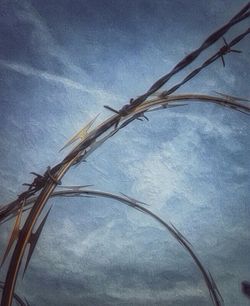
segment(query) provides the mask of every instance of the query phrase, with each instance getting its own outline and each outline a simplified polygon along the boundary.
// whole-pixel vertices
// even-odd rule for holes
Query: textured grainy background
[[[110,114],[101,107],[106,104],[118,108],[130,98],[142,93],[159,77],[169,70],[179,60],[203,41],[209,34],[225,22],[243,5],[245,1],[200,0],[138,1],[94,1],[50,0],[28,1],[0,0],[0,165],[1,203],[10,201],[23,190],[22,183],[31,181],[30,171],[41,172],[63,158],[65,152],[57,154],[64,142],[86,122],[101,111],[100,121]],[[167,220],[171,220],[191,241],[203,262],[213,275],[228,306],[250,304],[240,292],[240,281],[250,278],[249,168],[250,122],[248,116],[218,106],[196,104],[180,109],[167,110],[150,115],[150,122],[136,122],[118,134],[90,157],[88,163],[71,170],[64,179],[65,184],[95,184],[96,188],[114,192],[121,191],[150,204],[152,209]],[[96,199],[63,199],[50,201],[55,203],[24,280],[17,283],[17,291],[28,298],[31,305],[96,305],[144,305],[211,305],[202,277],[187,253],[159,226],[144,215],[111,201]],[[233,54],[226,57],[226,69],[218,62],[183,87],[182,91],[211,93],[215,90],[230,94],[249,97],[249,70],[250,64],[249,39],[245,39],[238,47],[244,51],[243,55]],[[1,227],[0,236],[1,254],[11,224]],[[229,38],[243,30],[247,25],[245,21],[226,36]],[[223,45],[221,40],[216,48]]]

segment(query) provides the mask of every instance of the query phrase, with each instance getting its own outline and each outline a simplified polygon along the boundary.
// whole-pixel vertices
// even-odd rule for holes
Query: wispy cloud
[[[148,202],[159,209],[165,205],[166,201],[175,196],[182,196],[183,201],[197,204],[205,200],[202,194],[203,187],[202,182],[197,181],[198,187],[189,177],[199,177],[202,175],[212,180],[206,186],[207,190],[214,192],[216,187],[212,179],[216,176],[211,170],[209,154],[202,149],[203,145],[203,135],[218,138],[223,146],[230,150],[227,143],[229,138],[234,134],[232,129],[226,124],[219,122],[218,118],[207,118],[192,114],[187,115],[171,113],[168,113],[168,125],[175,127],[181,123],[178,135],[169,141],[163,143],[149,154],[148,154],[141,160],[137,160],[127,164],[131,165],[125,169],[134,182],[133,193],[136,196],[142,194],[143,200],[147,199]],[[154,147],[151,139],[152,148]]]
[[[72,59],[58,43],[54,37],[54,33],[49,27],[44,19],[29,1],[25,0],[15,5],[15,15],[21,22],[33,25],[32,26],[32,36],[30,36],[30,44],[36,47],[37,52],[44,58],[49,60],[54,59],[61,64],[64,68],[65,75],[70,76],[74,75],[79,81],[75,81],[68,77],[63,77],[47,71],[40,70],[25,64],[21,63],[5,61],[6,60],[0,60],[0,64],[6,68],[27,76],[31,76],[38,77],[46,81],[60,84],[68,88],[78,90],[91,95],[98,99],[107,100],[111,100],[118,99],[118,96],[101,89],[97,89],[91,80],[90,76],[86,72],[86,71],[74,63]],[[82,84],[79,80],[84,82],[86,86]]]
[[[36,77],[48,82],[52,82],[60,84],[68,88],[79,90],[83,92],[100,98],[101,97],[110,98],[114,99],[114,96],[105,91],[91,88],[91,89],[88,88],[83,85],[68,78],[53,74],[52,74],[48,72],[33,68],[33,67],[26,65],[13,62],[9,62],[4,60],[0,60],[0,65],[3,67],[21,74],[27,76],[29,76]]]
[[[15,13],[18,19],[23,22],[31,24],[33,29],[33,34],[30,39],[32,44],[36,46],[40,51],[44,52],[60,61],[65,67],[69,69],[73,72],[76,72],[80,74],[85,77],[87,76],[85,72],[79,67],[73,64],[72,60],[68,56],[63,49],[58,44],[46,22],[36,9],[33,7],[29,1],[25,0],[19,3],[18,3],[15,9]]]

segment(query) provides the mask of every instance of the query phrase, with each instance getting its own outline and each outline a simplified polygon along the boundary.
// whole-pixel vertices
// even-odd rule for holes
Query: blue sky
[[[67,151],[57,153],[67,140],[80,128],[99,113],[98,123],[111,115],[102,105],[119,108],[131,98],[143,93],[155,80],[170,70],[175,64],[196,47],[213,31],[222,25],[244,5],[244,1],[220,0],[204,1],[164,0],[108,1],[104,0],[86,1],[16,1],[1,1],[0,34],[0,156],[1,204],[10,201],[23,190],[22,183],[32,181],[31,171],[43,173],[48,165],[53,165],[64,157]],[[228,306],[248,305],[249,301],[240,293],[240,281],[250,278],[249,167],[250,140],[249,135],[250,122],[248,116],[219,106],[198,103],[180,108],[151,113],[149,122],[136,121],[116,135],[90,156],[87,163],[71,170],[63,180],[63,184],[94,184],[96,189],[118,193],[123,192],[149,204],[151,209],[164,219],[173,222],[189,239],[205,266],[211,271]],[[202,277],[187,253],[158,225],[148,217],[110,200],[96,199],[55,199],[50,201],[54,205],[25,277],[17,282],[17,292],[27,297],[31,305],[117,305],[129,306],[148,305],[212,305]],[[218,61],[183,87],[179,92],[194,92],[211,94],[216,91],[249,98],[249,37],[237,46],[244,53],[225,56],[226,68]],[[220,41],[174,80],[170,85],[182,79],[185,74],[224,44]],[[0,231],[0,248],[3,249],[11,224],[6,224]],[[243,22],[226,35],[227,40],[245,30],[248,22]]]

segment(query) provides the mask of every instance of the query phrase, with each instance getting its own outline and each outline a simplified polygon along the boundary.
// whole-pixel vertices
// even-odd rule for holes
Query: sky
[[[221,0],[66,0],[0,0],[0,186],[1,204],[8,203],[24,190],[22,183],[32,182],[31,170],[43,174],[48,165],[52,166],[63,159],[69,150],[59,151],[68,139],[84,125],[100,113],[97,122],[101,122],[111,114],[103,105],[119,108],[133,98],[143,93],[160,77],[166,73],[181,59],[200,45],[207,36],[226,22],[244,5],[245,1]],[[205,267],[212,273],[227,306],[248,306],[249,302],[240,290],[241,280],[250,280],[249,166],[250,140],[249,133],[250,121],[247,115],[212,104],[191,103],[187,106],[150,113],[148,122],[136,121],[118,133],[90,156],[87,162],[71,169],[62,180],[64,185],[93,184],[95,189],[117,193],[122,192],[149,204],[149,208],[165,220],[173,223],[188,238]],[[182,306],[213,305],[200,273],[187,252],[159,225],[144,214],[111,200],[96,198],[61,198],[48,201],[53,207],[24,278],[17,281],[16,292],[27,299],[34,306],[76,305],[93,306],[158,306],[173,305]],[[248,36],[236,47],[244,53],[227,55],[225,68],[217,61],[180,89],[179,92],[212,94],[216,91],[246,98],[250,98],[249,78],[250,56]],[[221,40],[172,80],[169,86],[179,81],[190,71],[224,44]],[[0,226],[0,255],[3,254],[11,224]],[[250,25],[245,21],[225,35],[228,40],[244,31]],[[4,280],[5,265],[0,273],[0,280]]]

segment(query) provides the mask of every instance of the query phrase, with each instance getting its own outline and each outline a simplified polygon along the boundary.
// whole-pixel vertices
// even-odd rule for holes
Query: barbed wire
[[[249,8],[250,10],[250,2],[248,2],[230,21],[220,28],[214,32],[202,43],[200,47],[193,51],[189,54],[183,59],[168,73],[155,82],[149,89],[146,93],[142,95],[137,98],[131,103],[132,107],[136,107],[142,103],[151,95],[160,89],[164,85],[176,74],[192,63],[201,53],[212,45],[217,41],[236,24],[249,17],[250,15]]]
[[[12,254],[5,281],[2,295],[1,306],[10,306],[12,301],[17,275],[19,271],[24,252],[28,243],[33,246],[35,236],[38,240],[38,233],[31,233],[37,221],[49,198],[65,173],[69,170],[71,166],[83,159],[94,150],[102,143],[103,139],[98,140],[98,138],[114,127],[115,129],[110,132],[106,137],[104,141],[115,134],[121,127],[119,124],[121,120],[125,123],[131,122],[136,119],[142,119],[147,108],[147,99],[167,83],[169,79],[190,64],[205,50],[221,38],[236,24],[244,20],[250,16],[249,9],[250,5],[249,1],[230,21],[209,36],[201,45],[201,46],[192,52],[183,59],[168,73],[154,83],[147,92],[135,99],[130,99],[129,104],[125,104],[118,112],[110,107],[108,108],[117,114],[109,118],[94,129],[58,164],[51,168],[49,167],[43,175],[32,173],[36,176],[31,184],[28,184],[28,189],[19,195],[17,199],[9,204],[6,210],[0,207],[0,220],[5,217],[14,207],[22,205],[20,203],[40,192],[27,217],[23,226],[19,231],[16,245]],[[172,93],[196,75],[203,69],[219,58],[222,58],[224,64],[224,55],[231,52],[239,52],[231,48],[249,33],[249,29],[244,32],[233,39],[229,44],[226,42],[222,48],[199,67],[193,71],[181,82],[177,84],[168,91],[164,91],[158,99],[157,103],[165,106],[169,103],[168,99],[170,90]],[[219,105],[230,105],[237,109],[238,103],[224,99],[220,99]],[[213,303],[218,306],[222,305],[221,299],[212,297]]]

